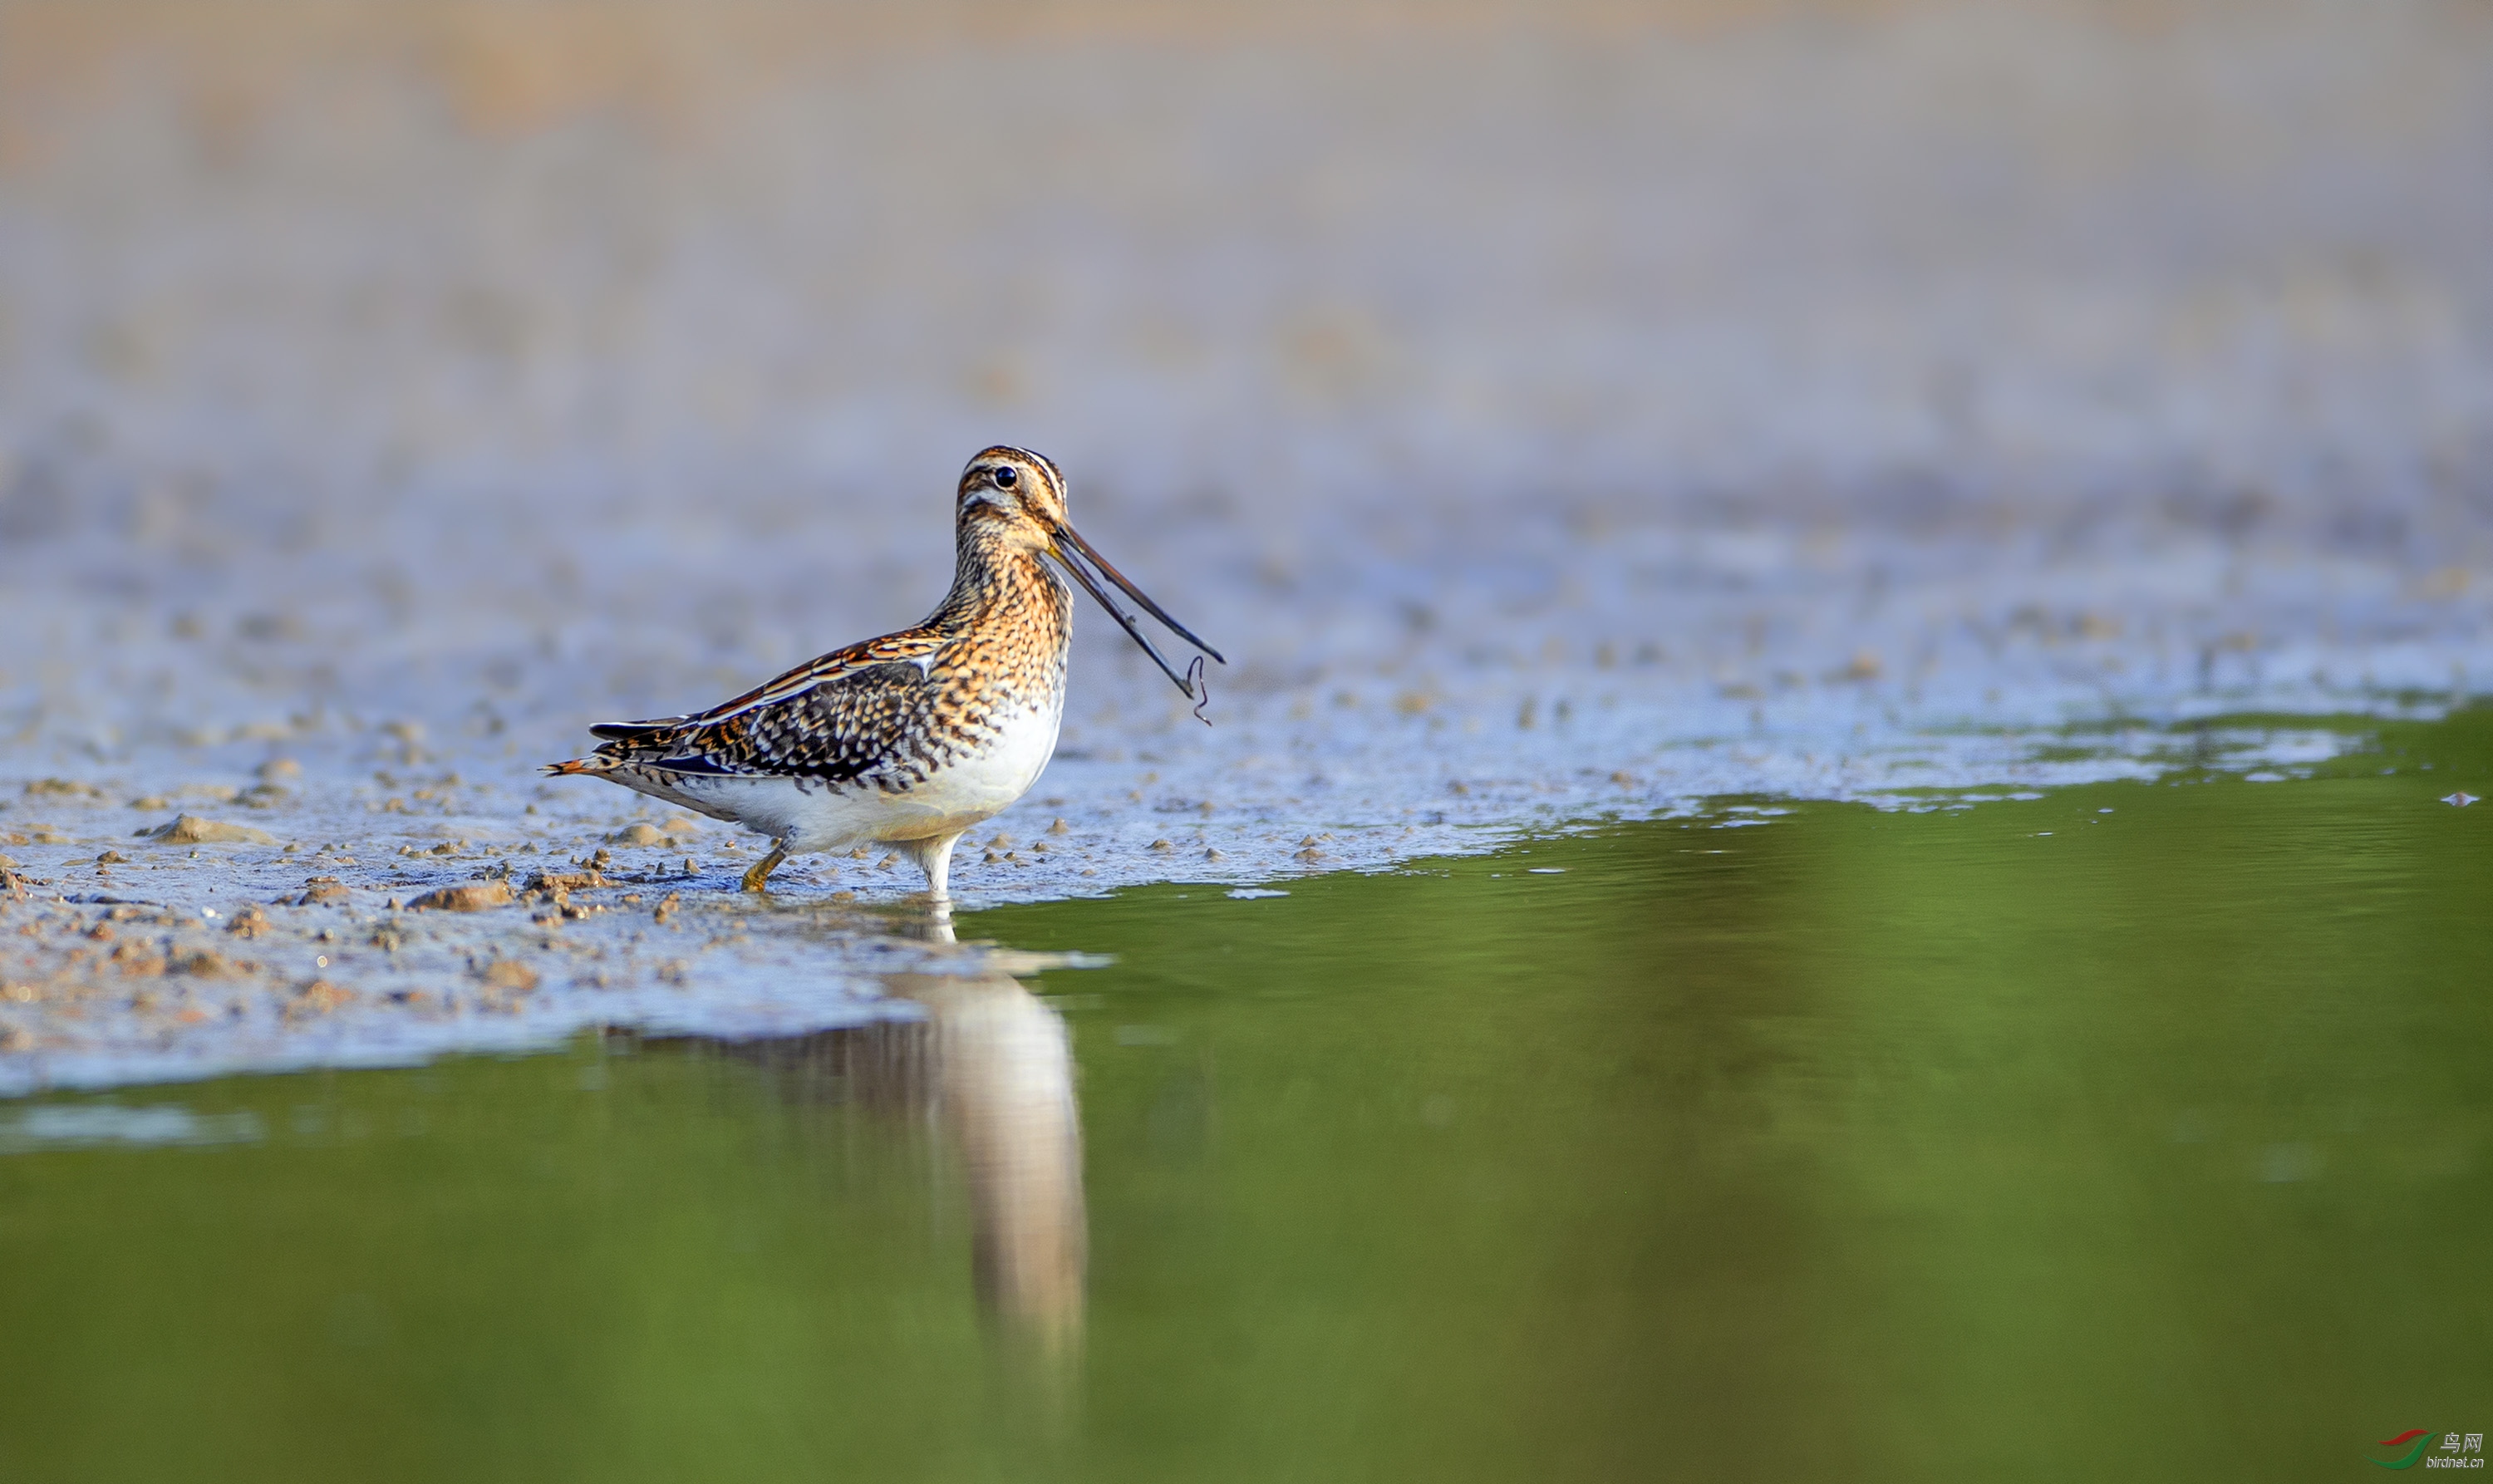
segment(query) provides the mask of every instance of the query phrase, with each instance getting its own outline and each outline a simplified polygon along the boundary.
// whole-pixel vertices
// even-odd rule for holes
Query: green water
[[[2105,786],[1921,816],[1811,805],[1742,829],[1704,820],[1624,827],[1386,876],[1305,878],[1261,901],[1182,886],[976,914],[963,935],[1119,956],[1113,967],[929,989],[934,1021],[766,1048],[588,1039],[556,1055],[45,1098],[44,1108],[177,1106],[246,1142],[177,1147],[45,1147],[0,1155],[0,1479],[893,1479],[2365,1478],[2376,1440],[2418,1427],[2493,1432],[2492,807],[2435,803],[2455,788],[2493,793],[2493,712],[2370,730],[2379,745],[2301,782]]]

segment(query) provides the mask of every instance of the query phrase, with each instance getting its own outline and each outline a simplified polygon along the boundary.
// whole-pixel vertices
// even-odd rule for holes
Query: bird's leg
[[[748,870],[742,879],[742,890],[759,893],[765,892],[766,879],[786,859],[790,852],[785,841],[778,841],[770,853]]]
[[[930,899],[940,902],[948,900],[948,869],[951,852],[960,833],[956,831],[952,834],[907,842],[904,846],[927,877]]]

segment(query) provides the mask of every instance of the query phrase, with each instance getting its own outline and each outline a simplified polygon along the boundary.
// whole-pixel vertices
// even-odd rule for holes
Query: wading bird
[[[1109,564],[1068,522],[1063,474],[1051,460],[1026,450],[997,445],[973,457],[959,480],[956,501],[956,574],[948,594],[921,625],[832,651],[706,712],[653,721],[594,726],[602,744],[588,757],[546,766],[547,776],[594,776],[770,837],[774,848],[743,876],[743,889],[757,892],[787,856],[877,844],[898,847],[924,872],[932,898],[946,899],[950,853],[959,836],[1020,798],[1052,757],[1062,715],[1073,598],[1058,568],[1080,583],[1190,698],[1196,698],[1200,659],[1181,674],[1103,585],[1111,582],[1168,629],[1216,662],[1226,662]]]

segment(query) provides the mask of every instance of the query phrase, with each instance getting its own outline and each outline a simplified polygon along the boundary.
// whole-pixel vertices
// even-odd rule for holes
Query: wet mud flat
[[[32,780],[0,812],[0,1092],[307,1066],[398,1064],[448,1052],[543,1047],[586,1026],[736,1036],[818,1030],[898,1015],[879,986],[893,971],[986,972],[997,951],[949,941],[947,913],[930,917],[916,872],[889,850],[804,860],[784,869],[766,897],[737,891],[738,876],[767,843],[586,787],[544,784],[506,764],[470,763],[483,777],[410,763],[414,745],[383,732],[396,762],[357,784],[325,781],[289,756],[259,766],[251,787],[191,784],[143,794],[55,777]],[[1213,747],[1160,767],[1058,765],[1035,798],[964,843],[958,906],[1090,896],[1155,880],[1235,888],[1498,847],[1520,837],[1631,818],[1765,819],[1818,790],[1765,787],[1769,744],[1700,742],[1615,753],[1637,770],[1539,782],[1487,767],[1415,785],[1406,777],[1339,800],[1284,775],[1277,797]],[[2035,797],[2037,788],[2111,778],[2247,777],[2268,782],[2365,764],[2389,722],[2266,717],[2181,727],[1931,737],[1847,756],[1824,791],[1906,813]],[[1445,762],[1437,735],[1420,716],[1399,718],[1407,744]],[[317,735],[288,738],[285,751],[316,759],[351,751]],[[1524,756],[1500,758],[1511,769],[1535,766],[1533,730],[1520,728]]]
[[[2192,768],[2286,777],[2325,764],[2373,722],[2440,715],[2484,692],[2493,626],[2493,55],[2481,8],[2455,2],[2128,9],[1681,5],[1287,15],[1210,4],[1174,29],[1125,13],[643,3],[610,15],[524,7],[298,7],[18,1],[0,8],[0,846],[14,864],[0,1088],[413,1055],[557,1036],[586,1024],[830,1026],[876,1014],[885,923],[913,885],[879,858],[797,861],[768,904],[729,896],[752,845],[586,784],[548,788],[533,766],[582,751],[587,725],[704,707],[827,648],[916,621],[949,576],[948,490],[965,456],[1002,437],[1056,458],[1085,533],[1224,653],[1204,726],[1107,624],[1082,621],[1057,760],[958,862],[972,903],[1076,897],[1159,881],[1250,886],[1496,846],[1537,831],[1807,799],[1910,808]],[[1006,117],[950,104],[1003,34],[1067,79]],[[418,910],[428,893],[499,886],[511,905]],[[153,840],[186,815],[269,839]]]
[[[1898,807],[1772,799],[1258,886],[1176,881],[963,912],[957,934],[995,957],[972,969],[932,942],[878,978],[886,1019],[794,1036],[586,1032],[544,1054],[37,1095],[0,1105],[0,1263],[45,1279],[0,1289],[0,1465],[38,1477],[435,1477],[483,1456],[525,1475],[819,1477],[825,1438],[884,1477],[1262,1478],[1292,1474],[1607,1480],[1679,1467],[1906,1480],[1967,1471],[2092,1480],[2156,1458],[2194,1477],[2338,1476],[2408,1412],[2460,1415],[2483,1390],[2489,1160],[2485,806],[2444,800],[2493,791],[2493,712],[2382,725],[2275,782],[2204,768]]]

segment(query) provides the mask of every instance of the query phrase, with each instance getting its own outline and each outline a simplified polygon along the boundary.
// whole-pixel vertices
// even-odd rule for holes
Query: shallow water
[[[2493,711],[2374,729],[2307,777],[2262,784],[2197,769],[1923,812],[1759,799],[1377,875],[1316,875],[1260,890],[1183,883],[967,914],[961,935],[1115,962],[1009,980],[1006,960],[940,953],[886,985],[920,1018],[775,1042],[588,1036],[553,1054],[26,1099],[0,1110],[0,1473],[35,1478],[595,1477],[1204,1478],[2041,1477],[2344,1477],[2373,1441],[2420,1425],[2484,1432],[2493,1088],[2488,810],[2439,801],[2493,787]]]

